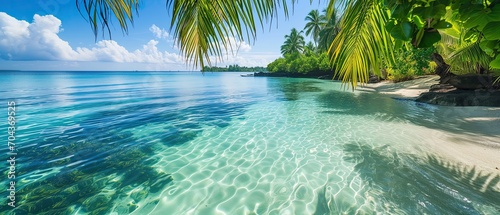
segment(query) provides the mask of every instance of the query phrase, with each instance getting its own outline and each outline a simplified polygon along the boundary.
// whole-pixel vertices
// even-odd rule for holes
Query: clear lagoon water
[[[8,101],[15,101],[17,125],[16,140],[16,209],[7,205],[8,163],[4,161],[1,214],[290,214],[500,214],[500,178],[495,170],[485,172],[475,166],[448,159],[433,151],[431,146],[455,141],[458,145],[465,138],[469,143],[480,144],[499,153],[500,134],[491,134],[492,125],[462,121],[463,116],[478,113],[498,114],[498,110],[481,107],[464,108],[431,106],[392,98],[388,95],[347,91],[337,82],[309,79],[241,77],[239,73],[161,72],[0,72],[0,103],[6,114]],[[7,117],[4,113],[3,127],[0,139],[7,140]],[[5,140],[0,149],[3,159],[7,159],[8,148]]]

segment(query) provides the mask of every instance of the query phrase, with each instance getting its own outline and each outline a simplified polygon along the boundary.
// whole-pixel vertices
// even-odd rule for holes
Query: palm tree
[[[317,52],[317,48],[315,46],[310,40],[304,47],[303,53],[307,56],[310,56]]]
[[[336,15],[336,11],[335,9],[330,16],[324,15],[323,15],[327,21],[321,29],[319,33],[318,49],[322,50],[328,50],[328,49],[336,36],[338,34],[340,30],[339,23],[339,19]],[[327,13],[325,9],[324,11],[325,15]]]
[[[290,54],[298,53],[302,53],[304,49],[305,43],[304,38],[302,35],[302,31],[298,32],[296,28],[292,28],[291,32],[289,35],[285,35],[285,41],[283,45],[281,47],[281,54],[285,55]]]
[[[319,39],[320,35],[319,35],[322,28],[326,23],[326,19],[324,15],[320,15],[318,11],[319,10],[313,10],[309,12],[310,13],[306,16],[305,20],[308,21],[304,28],[305,32],[306,37],[307,36],[311,35],[313,39],[315,46],[317,46]]]

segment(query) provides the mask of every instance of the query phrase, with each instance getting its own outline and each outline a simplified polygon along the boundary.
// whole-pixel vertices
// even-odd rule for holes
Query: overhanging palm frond
[[[439,31],[439,32],[441,36],[441,40],[437,43],[435,45],[436,51],[442,55],[444,56],[448,56],[458,48],[462,43],[460,39],[460,37],[456,37],[447,33],[443,31]]]
[[[77,0],[76,2],[77,8],[81,14],[85,13],[97,40],[98,31],[101,26],[104,34],[105,29],[111,38],[110,25],[112,14],[118,21],[122,30],[126,33],[128,33],[128,26],[129,22],[133,24],[133,14],[135,10],[136,14],[139,7],[139,0]]]
[[[457,71],[460,73],[476,73],[481,67],[485,69],[489,69],[489,65],[493,58],[489,56],[481,49],[479,45],[479,41],[476,41],[465,46],[461,47],[451,54],[449,58],[452,71]]]
[[[379,0],[364,0],[352,1],[344,0],[340,2],[345,4],[345,12],[340,23],[340,31],[330,46],[329,51],[331,60],[335,67],[336,71],[344,83],[349,82],[354,89],[358,82],[364,83],[368,82],[370,70],[373,70],[376,74],[380,74],[380,70],[383,60],[390,64],[394,63],[393,47],[393,43],[389,33],[385,30],[385,24],[389,16],[388,11],[384,10]],[[328,6],[333,7],[336,1],[332,0],[333,3]],[[331,7],[328,11],[334,11]]]
[[[226,38],[233,37],[241,41],[245,40],[250,43],[256,37],[257,25],[260,24],[263,28],[265,23],[271,21],[278,16],[278,9],[282,9],[285,17],[288,17],[290,9],[289,6],[294,4],[298,0],[240,0],[236,1],[220,0],[166,0],[166,4],[167,10],[172,12],[171,30],[179,45],[181,53],[185,56],[187,61],[192,61],[195,67],[199,65],[203,68],[206,62],[210,63],[209,55],[215,55],[222,58],[224,50],[228,50],[231,45]],[[107,29],[110,36],[110,24],[112,16],[116,17],[122,30],[127,34],[129,23],[133,23],[133,12],[139,8],[139,0],[76,0],[77,6],[80,13],[86,17],[90,23],[96,37],[97,38],[99,27]]]
[[[278,8],[283,8],[285,16],[288,16],[288,5],[287,0],[240,0],[236,1],[218,0],[167,0],[167,9],[172,11],[171,30],[179,45],[181,53],[185,56],[188,61],[192,61],[195,67],[199,65],[203,68],[206,61],[209,65],[211,64],[209,56],[214,55],[219,57],[223,57],[223,50],[228,50],[231,45],[224,39],[227,37],[233,37],[239,40],[252,41],[256,36],[257,26],[260,22],[262,28],[264,23],[276,17],[278,13]],[[292,5],[298,0],[291,0]]]

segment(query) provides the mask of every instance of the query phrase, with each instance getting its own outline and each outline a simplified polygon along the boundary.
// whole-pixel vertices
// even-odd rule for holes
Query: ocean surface
[[[240,77],[240,73],[160,72],[0,72],[0,107],[3,113],[0,131],[2,160],[9,160],[7,124],[8,102],[14,101],[16,106],[15,159],[15,208],[9,205],[9,162],[3,162],[1,214],[221,214],[416,214],[500,214],[499,176],[493,172],[483,172],[474,166],[448,159],[433,151],[431,146],[445,143],[460,144],[456,136],[471,137],[467,141],[488,146],[483,137],[500,141],[491,131],[491,124],[486,125],[464,121],[463,116],[478,112],[498,115],[498,111],[482,107],[441,107],[394,99],[387,95],[347,90],[338,82],[310,79]],[[489,150],[500,150],[492,146]]]

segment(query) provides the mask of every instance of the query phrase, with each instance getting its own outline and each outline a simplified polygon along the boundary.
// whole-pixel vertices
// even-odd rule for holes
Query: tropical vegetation
[[[290,39],[300,37],[300,33],[295,28],[291,30],[291,34],[285,36],[285,41],[282,47],[288,47],[296,41],[301,41],[291,47],[300,47],[302,48],[286,52],[282,52],[283,57],[277,59],[268,65],[267,70],[273,73],[286,73],[292,76],[303,77],[331,77],[334,72],[334,66],[331,65],[328,56],[328,50],[329,46],[341,28],[337,25],[342,18],[332,14],[332,18],[328,18],[328,14],[326,14],[326,10],[323,11],[324,14],[319,14],[318,10],[312,10],[305,19],[307,22],[304,29],[306,35],[310,35],[313,42],[309,42],[306,46],[302,37],[298,40]],[[410,46],[405,46],[400,49],[396,50],[394,54],[396,60],[393,65],[387,64],[383,64],[381,78],[393,80],[394,82],[403,81],[411,79],[415,76],[431,73],[430,62],[429,56],[436,50],[433,48],[424,48],[416,49]]]
[[[307,76],[313,76],[317,77],[321,76],[332,75],[333,71],[330,65],[330,62],[326,52],[319,54],[313,52],[309,52],[309,54],[299,54],[299,53],[287,55],[283,57],[277,59],[268,65],[267,68],[268,71],[274,73],[290,73],[296,75],[300,77]],[[309,48],[305,49],[309,51]]]
[[[326,18],[324,15],[320,15],[318,10],[312,10],[307,16],[305,19],[308,22],[304,28],[306,35],[307,36],[311,35],[313,38],[314,43],[317,45],[319,40],[320,33],[322,29],[326,24]]]
[[[332,75],[333,71],[326,50],[318,47],[320,41],[324,41],[324,37],[330,37],[322,33],[326,27],[331,27],[327,21],[326,14],[319,14],[318,10],[312,10],[305,19],[307,22],[303,31],[298,31],[294,28],[292,29],[290,34],[285,36],[285,41],[281,48],[283,57],[277,59],[267,66],[267,71],[274,73],[288,73],[292,75],[300,77],[309,76],[323,76]],[[305,31],[306,36],[311,36],[313,42],[309,42],[306,46],[304,37],[300,34]],[[300,48],[291,49],[291,47],[298,47]]]
[[[233,64],[235,65],[229,65],[225,67],[208,66],[204,66],[202,70],[204,72],[265,72],[267,71],[265,67],[252,67],[240,66],[237,64]]]
[[[476,52],[490,57],[481,58],[483,62],[474,62],[478,59],[466,59],[470,65],[480,65],[484,70],[494,71],[500,68],[500,1],[496,0],[410,0],[406,1],[394,0],[330,0],[326,11],[331,20],[337,5],[344,10],[340,21],[338,33],[330,44],[328,50],[331,65],[335,65],[335,71],[343,80],[355,87],[358,82],[367,82],[370,72],[381,76],[384,65],[394,65],[396,60],[395,51],[405,46],[420,48],[431,47],[442,41],[449,29],[454,27],[451,21],[463,27],[463,31],[459,32],[461,42],[474,44]],[[223,56],[223,51],[230,45],[223,38],[231,36],[241,40],[251,41],[255,38],[258,26],[275,18],[281,9],[286,17],[296,0],[252,0],[230,1],[206,0],[195,1],[185,0],[166,0],[167,9],[172,15],[170,28],[179,45],[181,53],[191,62],[202,67],[207,63],[210,65],[210,55]],[[127,32],[128,27],[139,7],[139,0],[113,0],[108,1],[86,0],[77,2],[80,11],[87,16],[96,35],[101,26],[108,30],[112,15],[117,18],[122,29]]]
[[[281,54],[285,55],[288,54],[293,54],[302,53],[304,49],[305,43],[304,38],[302,35],[302,31],[297,31],[297,29],[293,28],[290,34],[285,36],[285,41],[283,45],[281,47]]]

